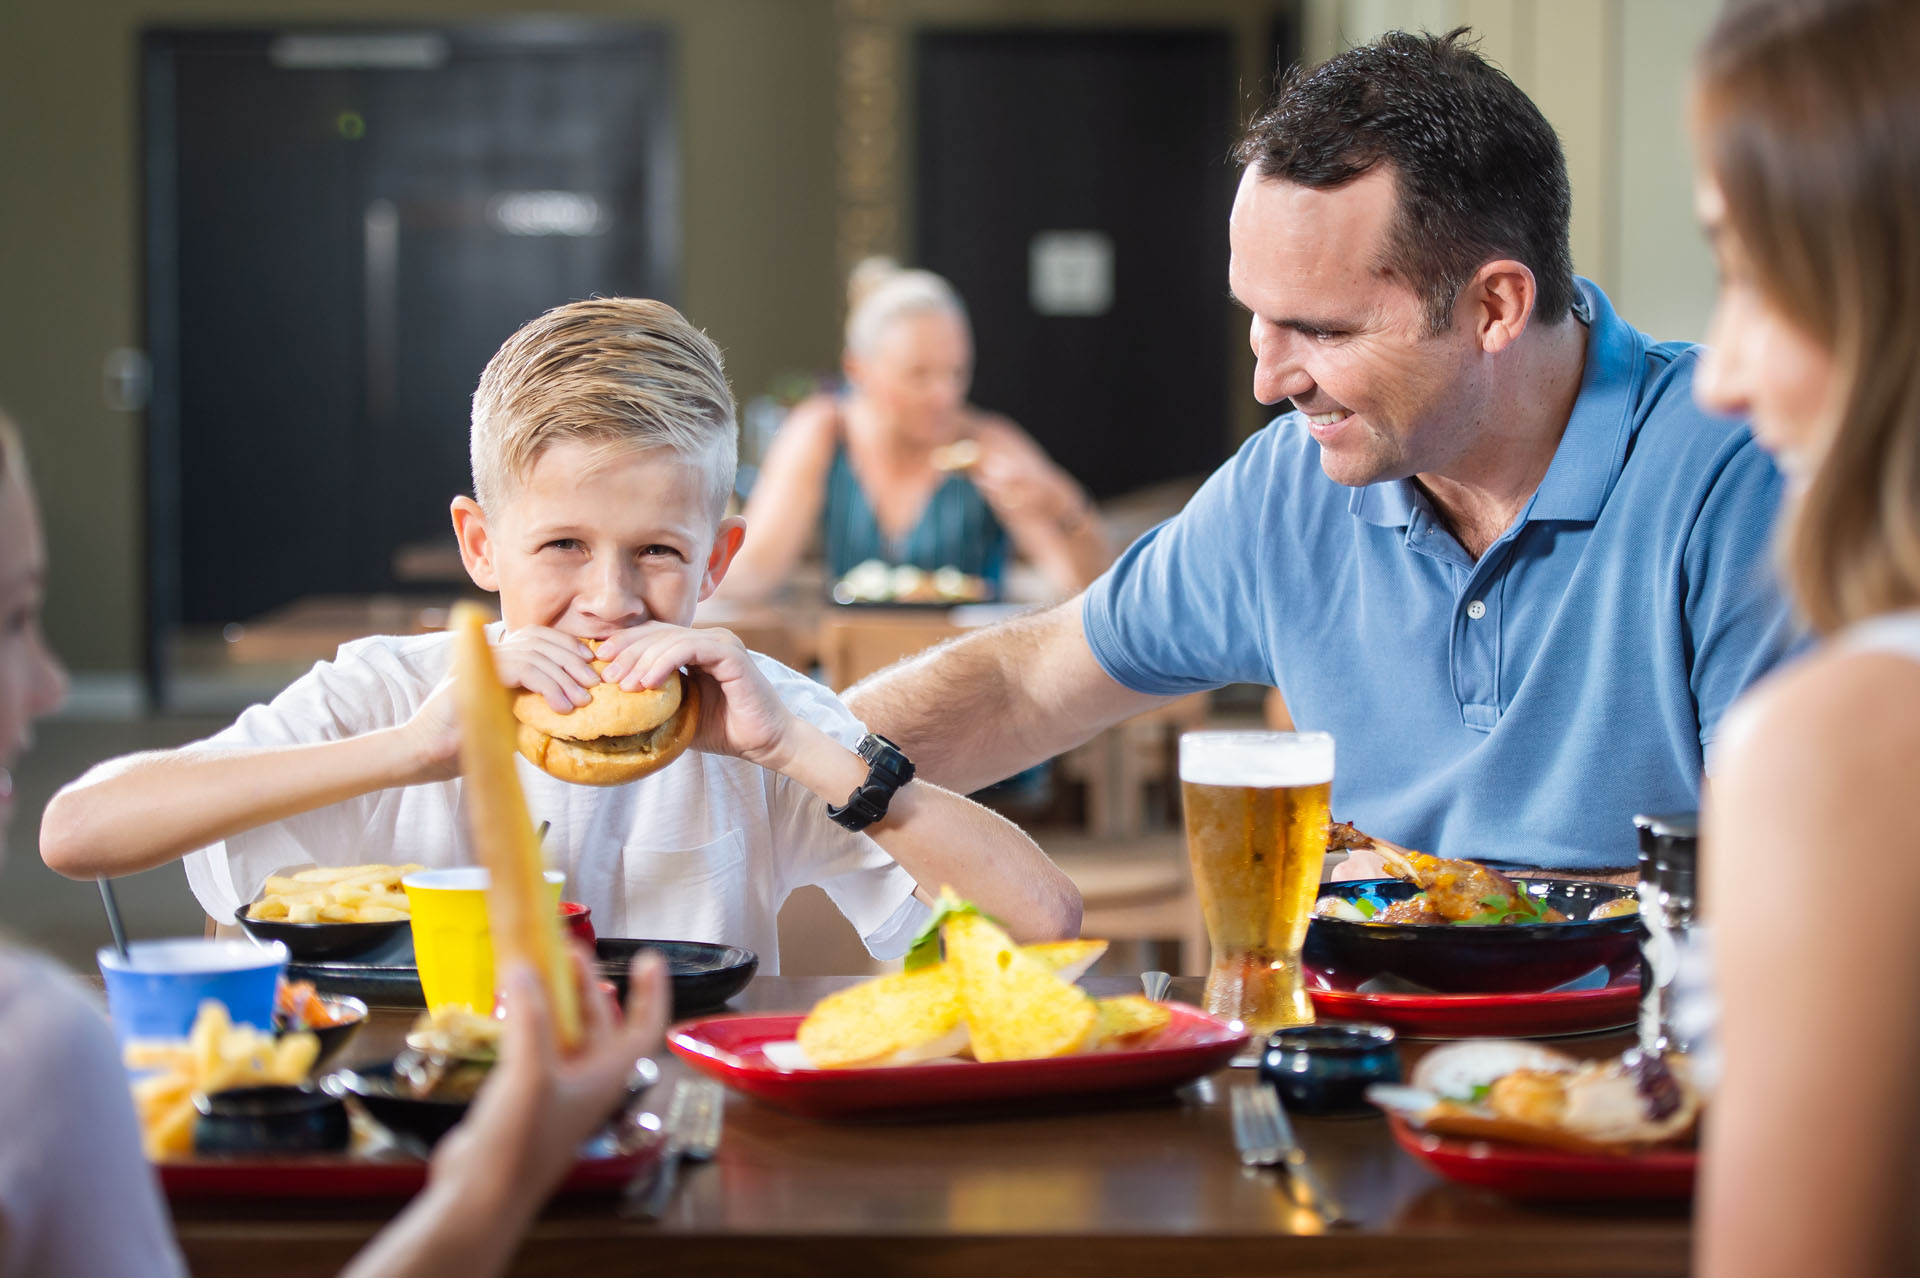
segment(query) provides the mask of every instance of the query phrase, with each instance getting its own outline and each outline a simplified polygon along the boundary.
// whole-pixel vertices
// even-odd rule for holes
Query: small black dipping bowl
[[[1593,908],[1607,901],[1636,894],[1634,886],[1556,879],[1521,880],[1529,895],[1544,900],[1568,916],[1568,922],[1531,924],[1396,924],[1360,922],[1315,916],[1309,925],[1302,955],[1311,981],[1320,980],[1332,988],[1351,990],[1373,977],[1389,976],[1435,992],[1541,992],[1604,966],[1611,980],[1633,969],[1643,928],[1637,913],[1597,921],[1587,918]],[[1371,900],[1377,907],[1408,898],[1421,890],[1414,884],[1394,879],[1323,883],[1320,894]]]
[[[195,1103],[198,1113],[193,1136],[194,1152],[207,1156],[285,1155],[337,1151],[348,1146],[349,1126],[346,1109],[338,1097],[310,1087],[277,1085],[230,1089],[196,1096]]]
[[[413,1138],[430,1148],[464,1117],[470,1101],[413,1097],[403,1080],[396,1079],[392,1062],[359,1070],[335,1070],[320,1085],[335,1096],[353,1096],[374,1119],[397,1134]],[[626,1096],[610,1117],[610,1121],[659,1080],[658,1067],[649,1059],[638,1060]]]
[[[236,915],[236,922],[254,938],[265,941],[277,940],[286,944],[292,957],[296,962],[356,956],[376,949],[398,934],[410,930],[410,921],[406,919],[374,922],[347,922],[295,923],[252,919],[247,913],[248,907],[243,907]]]
[[[366,1022],[368,1011],[366,1003],[359,998],[337,995],[316,995],[319,1000],[334,1016],[337,1024],[318,1028],[306,1028],[305,1032],[313,1033],[318,1041],[319,1050],[310,1073],[316,1076],[324,1072]],[[297,1031],[276,1012],[274,1026],[277,1035]]]
[[[1259,1078],[1275,1088],[1287,1109],[1314,1114],[1373,1112],[1364,1092],[1372,1083],[1397,1083],[1402,1078],[1393,1030],[1385,1025],[1354,1022],[1322,1022],[1279,1030],[1267,1037],[1259,1065]]]
[[[388,1063],[359,1070],[336,1070],[322,1081],[322,1086],[337,1096],[352,1095],[380,1123],[396,1133],[415,1138],[430,1148],[465,1116],[470,1101],[414,1097],[395,1076],[392,1064]]]

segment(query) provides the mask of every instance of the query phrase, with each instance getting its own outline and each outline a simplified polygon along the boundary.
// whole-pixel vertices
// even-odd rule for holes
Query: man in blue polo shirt
[[[1148,533],[1076,601],[953,644],[874,678],[848,698],[856,713],[941,783],[968,790],[1053,754],[1171,696],[1239,681],[1280,687],[1297,723],[1336,735],[1335,813],[1372,834],[1445,855],[1596,874],[1634,863],[1633,813],[1696,806],[1704,751],[1735,696],[1792,648],[1796,631],[1765,554],[1782,481],[1743,425],[1709,417],[1692,404],[1693,347],[1650,342],[1570,269],[1568,186],[1558,140],[1533,103],[1453,33],[1442,38],[1395,33],[1287,80],[1236,150],[1246,167],[1231,218],[1229,286],[1249,315],[1257,397],[1294,409],[1251,438],[1178,516]]]

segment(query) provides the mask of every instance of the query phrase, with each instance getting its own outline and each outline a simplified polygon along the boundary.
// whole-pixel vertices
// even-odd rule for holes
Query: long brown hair
[[[1728,222],[1744,247],[1764,296],[1834,356],[1837,391],[1823,426],[1824,453],[1785,524],[1783,550],[1786,576],[1814,628],[1824,633],[1879,613],[1920,605],[1920,7],[1911,0],[1761,0],[1727,5],[1698,57],[1692,114],[1702,162],[1725,196]]]

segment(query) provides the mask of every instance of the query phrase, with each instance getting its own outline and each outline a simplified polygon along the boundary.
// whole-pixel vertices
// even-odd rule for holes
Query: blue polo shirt
[[[1140,692],[1175,695],[1241,681],[1279,687],[1299,727],[1336,736],[1335,815],[1384,838],[1441,855],[1569,869],[1622,868],[1635,862],[1634,813],[1696,808],[1704,751],[1734,698],[1798,644],[1799,630],[1774,574],[1768,545],[1783,481],[1744,425],[1697,409],[1690,390],[1699,352],[1687,343],[1655,343],[1620,319],[1595,285],[1579,281],[1591,327],[1582,389],[1549,469],[1523,513],[1477,563],[1460,547],[1412,480],[1346,488],[1328,479],[1300,414],[1285,414],[1249,439],[1176,517],[1143,535],[1084,596],[1083,623],[1093,653],[1113,679]]]

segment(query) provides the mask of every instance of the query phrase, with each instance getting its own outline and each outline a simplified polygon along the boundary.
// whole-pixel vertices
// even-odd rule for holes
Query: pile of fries
[[[124,1055],[128,1069],[156,1071],[133,1082],[132,1089],[146,1157],[156,1162],[191,1154],[196,1116],[194,1094],[248,1086],[302,1083],[310,1071],[319,1051],[318,1039],[311,1033],[291,1033],[277,1039],[271,1034],[247,1025],[233,1025],[224,1004],[211,1000],[201,1003],[187,1040],[133,1040],[126,1045]]]
[[[274,875],[266,880],[262,894],[248,909],[248,916],[254,920],[297,923],[340,923],[401,921],[410,919],[409,903],[401,887],[402,877],[425,868],[417,863],[399,865],[374,864],[306,869],[287,876]]]

